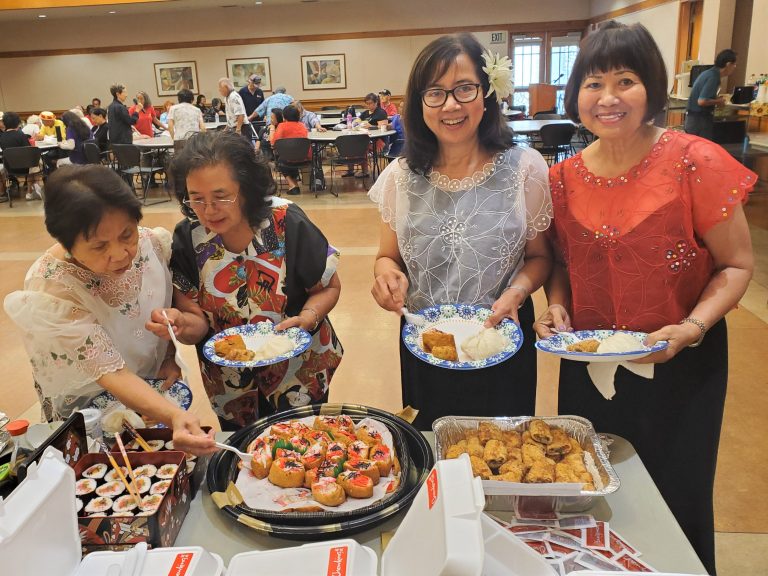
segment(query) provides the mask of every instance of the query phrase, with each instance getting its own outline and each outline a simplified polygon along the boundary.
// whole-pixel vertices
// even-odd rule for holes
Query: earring
[[[484,111],[487,111],[487,109],[488,108],[484,107]]]
[[[70,260],[72,259],[72,256],[70,252],[68,251],[67,250],[64,254],[65,259]]]

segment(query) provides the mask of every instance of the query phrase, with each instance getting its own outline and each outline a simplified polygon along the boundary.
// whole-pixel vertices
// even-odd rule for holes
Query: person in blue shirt
[[[684,128],[686,133],[693,134],[713,141],[714,110],[716,106],[721,106],[725,103],[725,99],[718,95],[721,79],[732,74],[736,67],[736,53],[730,49],[725,49],[716,56],[715,65],[711,68],[701,73],[695,81],[691,91],[686,110],[686,118]]]
[[[293,97],[286,94],[286,89],[281,86],[275,88],[273,95],[264,100],[256,109],[256,113],[259,117],[266,118],[270,118],[272,110],[276,108],[281,110],[293,102]]]

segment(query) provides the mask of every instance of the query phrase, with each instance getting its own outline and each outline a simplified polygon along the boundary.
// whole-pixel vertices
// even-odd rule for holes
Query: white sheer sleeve
[[[398,200],[398,181],[403,178],[409,178],[410,172],[404,164],[402,160],[395,160],[388,165],[382,172],[368,193],[369,198],[378,206],[383,221],[389,224],[392,229],[396,231]]]
[[[170,232],[164,228],[160,227],[152,228],[151,230],[152,245],[160,261],[168,265],[171,257],[172,236]]]
[[[94,383],[103,375],[123,368],[125,363],[108,334],[98,322],[92,313],[79,307],[77,303],[65,298],[36,290],[24,290],[10,293],[4,301],[5,311],[22,332],[36,381],[41,386],[44,396],[55,397],[75,393],[88,384]]]
[[[526,235],[526,239],[531,240],[538,234],[547,230],[551,223],[553,212],[549,186],[549,169],[547,163],[538,152],[530,148],[523,148],[524,152],[521,158],[521,169],[525,175]]]

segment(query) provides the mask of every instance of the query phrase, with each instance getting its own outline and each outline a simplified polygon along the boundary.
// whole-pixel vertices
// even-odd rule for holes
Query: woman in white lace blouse
[[[447,371],[418,360],[400,344],[402,402],[420,410],[416,425],[427,429],[435,418],[449,414],[482,416],[534,414],[536,374],[531,293],[540,287],[551,270],[551,254],[542,232],[549,227],[551,212],[547,165],[536,150],[515,146],[496,100],[509,92],[508,69],[494,64],[473,35],[464,33],[437,38],[422,51],[412,68],[405,96],[405,132],[407,137],[404,157],[388,165],[368,195],[378,204],[383,219],[372,294],[381,307],[398,313],[403,304],[413,311],[437,304],[469,304],[492,308],[489,327],[509,317],[522,326],[525,341],[521,350],[509,361],[478,371]]]
[[[152,309],[170,305],[172,290],[168,262],[170,258],[170,233],[163,229],[150,229],[137,226],[142,216],[140,202],[122,179],[106,166],[62,166],[46,183],[45,212],[46,229],[58,241],[34,263],[26,275],[24,289],[7,295],[4,303],[5,311],[22,332],[45,418],[51,420],[63,419],[85,406],[105,388],[127,406],[148,417],[174,428],[174,443],[181,449],[198,452],[211,450],[213,443],[201,430],[197,418],[185,412],[152,389],[143,378],[167,378],[171,383],[180,374],[173,358],[174,348],[144,328]]]

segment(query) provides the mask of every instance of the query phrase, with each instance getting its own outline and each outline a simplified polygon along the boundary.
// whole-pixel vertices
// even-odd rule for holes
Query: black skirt
[[[580,415],[591,420],[598,432],[613,433],[631,442],[709,574],[715,575],[713,488],[719,440],[726,394],[728,370],[727,329],[724,319],[711,328],[699,347],[685,349],[667,363],[655,365],[654,379],[648,380],[619,367],[615,379],[616,393],[612,400],[606,400],[596,389],[588,375],[585,362],[561,361],[559,387],[559,413],[565,415]]]
[[[463,371],[440,368],[422,361],[409,352],[400,337],[401,382],[403,406],[410,406],[420,411],[413,425],[420,430],[430,430],[433,420],[446,415],[469,416],[510,416],[533,415],[535,407],[536,379],[537,375],[536,366],[535,337],[532,327],[534,319],[532,300],[528,298],[518,312],[524,339],[520,350],[507,361],[483,369]]]

